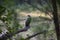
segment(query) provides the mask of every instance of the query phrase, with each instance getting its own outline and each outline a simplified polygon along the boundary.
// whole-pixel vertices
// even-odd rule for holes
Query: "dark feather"
[[[25,26],[29,26],[31,21],[31,17],[28,17],[25,23]]]

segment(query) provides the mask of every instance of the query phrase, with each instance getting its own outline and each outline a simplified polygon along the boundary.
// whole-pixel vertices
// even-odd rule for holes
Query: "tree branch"
[[[32,38],[40,34],[47,32],[46,29],[45,31],[39,32],[33,35],[26,38],[25,40]]]
[[[18,33],[27,31],[29,28],[26,27],[13,33],[8,33],[7,31],[7,34],[3,34],[0,38],[0,40],[5,40],[12,37],[14,34],[18,34]]]

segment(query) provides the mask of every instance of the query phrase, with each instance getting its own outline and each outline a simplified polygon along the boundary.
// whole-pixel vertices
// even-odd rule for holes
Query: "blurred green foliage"
[[[6,17],[7,18],[2,18],[2,20],[6,21],[6,25],[8,26],[6,26],[8,31],[10,32],[8,33],[13,33],[19,29],[19,28],[23,28],[22,27],[19,23],[20,22],[16,19],[17,17],[17,13],[15,11],[17,8],[21,10],[19,11],[25,11],[30,12],[38,10],[37,8],[39,8],[41,12],[42,10],[43,12],[49,10],[47,11],[53,10],[51,8],[51,4],[50,3],[46,5],[42,6],[41,5],[37,5],[37,3],[33,3],[32,2],[33,6],[28,4],[29,3],[25,3],[21,5],[20,4],[16,5],[17,4],[13,1],[15,0],[3,0],[2,4],[4,4],[0,6],[0,16],[5,14],[5,12],[7,9],[7,15],[5,15]],[[45,22],[47,23],[40,23],[35,26],[36,25],[30,25],[32,26],[31,30],[32,28],[32,31],[36,33],[37,32],[39,32],[45,30],[49,30],[50,26],[49,27],[49,23]],[[35,22],[36,23],[40,22],[41,20],[34,20],[36,19],[40,19],[38,18],[32,18],[33,20],[32,19],[32,24]],[[24,40],[24,38],[22,36],[20,40]],[[52,32],[50,32],[46,33],[49,34],[54,31],[50,31]],[[0,34],[2,31],[3,30],[0,30]],[[58,1],[58,3],[60,3],[59,0]],[[1,21],[1,16],[0,19]],[[34,0],[34,1],[35,1],[36,0]],[[43,22],[44,21],[42,21],[42,22]],[[52,26],[53,26],[53,25],[52,24]],[[49,35],[47,35],[47,36],[48,36]]]

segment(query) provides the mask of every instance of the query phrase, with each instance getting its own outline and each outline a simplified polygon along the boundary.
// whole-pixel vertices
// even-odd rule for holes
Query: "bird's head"
[[[29,14],[28,17],[31,17]]]

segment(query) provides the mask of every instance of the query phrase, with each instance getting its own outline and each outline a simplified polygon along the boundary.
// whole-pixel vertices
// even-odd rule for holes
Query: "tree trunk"
[[[60,38],[60,34],[59,25],[58,16],[57,9],[56,0],[50,0],[52,1],[53,13],[53,18],[55,26],[57,38],[57,40],[60,40],[59,36]]]

